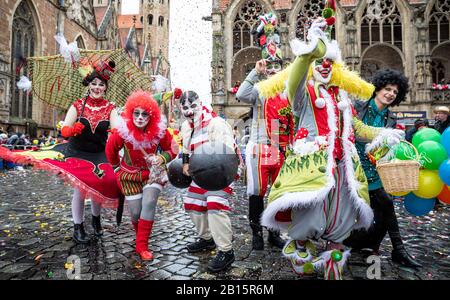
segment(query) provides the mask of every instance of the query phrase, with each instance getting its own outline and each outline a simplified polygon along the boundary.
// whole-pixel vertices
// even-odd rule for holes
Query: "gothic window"
[[[450,0],[437,0],[435,3],[430,15],[429,28],[429,37],[430,45],[433,49],[437,45],[445,41],[450,40],[450,34],[449,30],[450,24]]]
[[[233,54],[244,48],[251,46],[257,46],[257,42],[252,33],[253,29],[255,29],[259,24],[258,17],[264,13],[263,7],[258,1],[252,0],[246,0],[243,4],[236,16],[234,21],[233,36]]]
[[[153,16],[154,15],[151,14],[147,15],[147,21],[148,25],[152,25],[153,21]]]
[[[297,15],[296,28],[296,37],[301,40],[305,40],[310,24],[311,20],[321,16],[321,13],[324,7],[324,1],[320,0],[312,0],[308,1],[304,1]]]
[[[381,1],[373,0],[369,0],[365,9],[361,23],[361,45],[363,50],[371,45],[384,42],[385,43],[389,43],[396,46],[400,49],[402,49],[402,25],[399,11],[398,9],[392,0]]]
[[[36,31],[31,10],[27,1],[22,1],[18,7],[14,15],[12,27],[12,56],[11,61],[13,61],[11,70],[12,80],[11,88],[12,100],[10,111],[10,115],[13,117],[26,118],[32,118],[32,95],[19,90],[15,84],[20,80],[20,75],[27,75],[28,69],[26,65],[21,68],[21,63],[17,56],[27,57],[34,56],[34,48],[36,40]],[[16,67],[18,72],[20,73],[16,73]]]
[[[164,24],[164,17],[162,16],[160,16],[158,20],[158,24],[159,26],[163,26]]]
[[[76,40],[78,48],[83,49],[85,49],[86,48],[82,36],[78,36]]]
[[[431,63],[432,83],[441,83],[441,81],[445,80],[445,76],[446,72],[444,64],[440,61],[436,60],[433,60]]]

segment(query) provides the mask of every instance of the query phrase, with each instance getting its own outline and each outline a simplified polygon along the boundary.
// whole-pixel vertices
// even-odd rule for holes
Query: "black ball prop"
[[[224,189],[233,182],[237,173],[239,164],[239,160],[233,149],[231,149],[222,143],[205,143],[196,148],[190,159],[189,171],[195,183],[202,188],[209,191],[215,191]]]
[[[184,175],[182,168],[183,170],[182,160],[181,158],[173,160],[169,165],[168,168],[168,178],[170,183],[177,188],[183,189],[189,187],[192,181],[192,177]]]

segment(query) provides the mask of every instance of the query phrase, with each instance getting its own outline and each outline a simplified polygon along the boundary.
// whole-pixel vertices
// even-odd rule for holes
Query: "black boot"
[[[249,225],[251,226],[253,234],[252,237],[252,249],[255,250],[264,250],[264,242],[262,228],[260,225],[253,224]]]
[[[195,242],[190,244],[186,247],[189,253],[194,253],[203,251],[207,250],[211,250],[216,248],[216,245],[213,239],[207,240],[200,238],[199,240]]]
[[[262,213],[264,209],[264,201],[263,197],[254,195],[249,197],[249,217],[250,225],[253,234],[252,239],[252,248],[255,250],[264,250],[264,244],[262,228],[260,224],[260,218]]]
[[[74,224],[74,230],[73,239],[74,239],[76,243],[85,244],[89,243],[90,241],[90,240],[86,233],[84,229],[83,223],[79,224]]]
[[[268,242],[272,245],[282,250],[285,245],[286,241],[285,241],[280,237],[280,233],[277,231],[275,231],[269,230]]]
[[[400,233],[398,231],[396,232],[389,232],[389,233],[394,250],[391,252],[392,261],[406,267],[414,268],[418,268],[423,266],[419,264],[413,257],[412,258],[406,250],[401,239]]]
[[[234,252],[233,250],[230,250],[226,252],[220,251],[219,250],[217,254],[208,264],[208,270],[212,272],[218,272],[227,269],[233,263],[235,259]]]
[[[103,234],[103,232],[100,219],[100,215],[98,216],[93,216],[92,214],[92,224],[94,231],[94,235],[98,237],[102,236]]]

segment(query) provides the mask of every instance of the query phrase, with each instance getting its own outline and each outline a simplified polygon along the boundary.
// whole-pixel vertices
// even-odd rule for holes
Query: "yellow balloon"
[[[407,191],[403,192],[396,192],[390,193],[391,195],[396,196],[404,196],[410,193],[410,191]]]
[[[33,144],[36,145],[38,145],[39,141],[35,139],[34,141],[33,139]]]
[[[439,195],[443,188],[444,183],[441,180],[437,171],[424,169],[419,171],[419,185],[418,190],[412,192],[416,195],[421,198],[430,199],[435,197]]]

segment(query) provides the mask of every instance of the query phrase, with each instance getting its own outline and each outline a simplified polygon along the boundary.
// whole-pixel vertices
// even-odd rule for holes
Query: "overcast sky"
[[[212,25],[210,21],[203,21],[201,17],[211,15],[212,7],[212,0],[170,0],[170,26],[169,49],[169,61],[171,65],[171,74],[172,86],[196,91],[202,99],[206,99],[211,102],[210,90],[210,85],[212,49]],[[122,7],[122,14],[137,14],[139,11],[139,0],[124,0]]]

